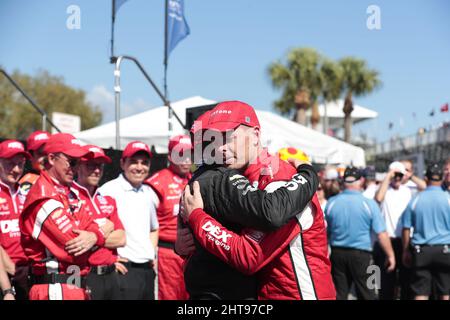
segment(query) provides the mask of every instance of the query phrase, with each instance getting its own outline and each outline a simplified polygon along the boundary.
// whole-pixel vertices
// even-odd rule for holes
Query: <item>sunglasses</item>
[[[73,168],[77,166],[79,160],[75,158],[60,157],[62,156],[59,154],[58,154],[54,156],[56,157],[54,158],[58,158],[64,160],[69,166],[69,167]]]

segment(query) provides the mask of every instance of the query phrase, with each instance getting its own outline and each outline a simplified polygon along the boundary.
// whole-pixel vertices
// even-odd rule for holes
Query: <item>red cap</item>
[[[47,154],[52,153],[56,153],[60,152],[72,157],[77,158],[81,158],[89,152],[82,148],[81,142],[72,135],[67,133],[57,133],[52,135],[51,135],[44,148],[44,152]]]
[[[25,151],[25,149],[22,143],[16,140],[6,140],[1,143],[0,144],[0,158],[7,158],[5,159],[11,158],[19,154],[25,155],[24,156],[28,159],[32,158],[31,157],[29,153]]]
[[[222,132],[229,130],[233,130],[237,128],[241,124],[251,127],[260,127],[260,125],[254,109],[249,105],[245,103],[238,101],[226,101],[218,104],[215,108],[211,110],[211,115],[210,113],[207,129],[211,129],[218,130]]]
[[[179,135],[172,137],[169,141],[168,148],[169,154],[176,146],[178,150],[185,150],[192,149],[192,145],[190,137],[186,135]]]
[[[190,132],[190,133],[194,134],[200,130],[205,129],[206,129],[207,126],[209,121],[209,117],[211,113],[211,110],[209,110],[199,116],[194,122],[191,127]]]
[[[27,150],[29,151],[33,151],[37,150],[49,140],[50,136],[49,132],[43,131],[36,131],[32,133],[31,133],[27,139]]]
[[[110,164],[112,161],[110,157],[109,157],[105,154],[103,149],[97,146],[93,145],[85,145],[87,146],[83,146],[83,147],[89,154],[84,157],[80,160],[85,161],[100,159],[105,163],[106,163]]]
[[[127,145],[122,154],[122,159],[129,157],[131,157],[136,153],[140,151],[142,151],[148,154],[151,159],[152,155],[152,154],[147,144],[144,143],[140,141],[132,141]]]

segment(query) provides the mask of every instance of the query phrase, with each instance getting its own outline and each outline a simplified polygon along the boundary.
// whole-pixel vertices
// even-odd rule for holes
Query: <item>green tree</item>
[[[379,78],[379,74],[376,70],[368,68],[366,61],[364,60],[352,57],[345,57],[340,60],[339,63],[342,69],[342,84],[345,95],[343,111],[345,115],[344,122],[344,131],[345,129],[344,139],[346,142],[350,142],[351,136],[352,123],[351,114],[353,110],[353,97],[358,97],[363,96],[372,92],[381,85],[381,81]]]
[[[310,48],[295,48],[288,53],[286,65],[279,61],[269,65],[268,72],[274,88],[283,90],[280,99],[274,102],[275,108],[283,114],[289,114],[294,107],[296,112],[294,118],[296,122],[306,125],[306,110],[315,105],[317,106],[317,100],[320,94],[320,85],[321,81],[319,68],[322,58],[320,54],[314,49]],[[318,122],[317,116],[318,112],[314,116],[314,122]]]
[[[84,130],[99,125],[102,119],[102,114],[98,106],[91,105],[86,99],[86,94],[83,90],[73,88],[64,83],[64,78],[50,75],[47,71],[40,71],[34,76],[27,75],[15,70],[11,76],[36,103],[51,117],[52,112],[62,112],[77,115],[81,117],[81,129]],[[21,95],[2,73],[0,76],[0,137],[6,138],[25,139],[31,132],[42,129],[42,117]],[[49,126],[46,127],[50,130]]]
[[[329,59],[324,59],[320,68],[321,90],[321,95],[324,107],[325,113],[325,119],[324,132],[327,133],[328,126],[327,111],[327,103],[338,100],[341,95],[343,91],[343,83],[342,79],[343,73],[342,67],[337,63]]]

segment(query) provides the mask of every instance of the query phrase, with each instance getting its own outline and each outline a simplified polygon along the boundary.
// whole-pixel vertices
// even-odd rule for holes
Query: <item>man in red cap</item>
[[[104,246],[100,247],[91,254],[89,258],[89,262],[91,269],[87,277],[87,286],[91,291],[91,298],[94,300],[117,300],[121,298],[119,279],[115,264],[118,258],[116,249],[125,245],[126,241],[125,232],[122,224],[118,216],[116,203],[114,199],[108,196],[104,196],[99,193],[97,188],[102,177],[105,164],[111,163],[111,159],[107,156],[101,148],[93,145],[87,145],[82,148],[89,152],[88,156],[82,158],[78,165],[77,172],[77,180],[73,185],[74,189],[78,190],[80,199],[82,200],[87,212],[95,221],[100,227],[110,223],[112,232],[106,237]],[[123,271],[124,266],[118,266],[118,272]]]
[[[122,292],[122,299],[141,300],[154,300],[155,296],[154,292],[155,278],[154,264],[156,248],[158,243],[158,222],[156,210],[159,203],[158,197],[151,187],[143,182],[148,178],[152,154],[149,148],[144,142],[134,141],[129,143],[123,151],[120,163],[123,173],[116,178],[104,184],[99,190],[102,195],[113,197],[116,201],[119,217],[123,224],[126,234],[126,246],[117,249],[122,263],[126,268],[125,273],[119,275]]]
[[[19,184],[22,193],[27,193],[31,187],[35,182],[39,176],[40,171],[44,169],[44,160],[45,158],[44,147],[50,136],[49,132],[43,131],[35,131],[28,137],[26,145],[27,149],[31,156],[32,171],[27,173],[20,179]]]
[[[80,142],[70,134],[58,133],[51,136],[43,149],[46,154],[45,163],[45,168],[29,191],[20,220],[23,247],[31,263],[32,270],[30,296],[31,300],[68,300],[72,299],[83,300],[88,298],[88,293],[85,289],[85,277],[89,271],[88,259],[93,246],[103,246],[108,235],[108,230],[100,228],[88,213],[79,196],[79,191],[73,188],[73,181],[75,173],[75,168],[80,158],[87,155],[88,151],[82,148]]]
[[[176,239],[177,225],[177,218],[179,211],[179,206],[180,198],[185,187],[191,176],[190,172],[192,163],[191,158],[192,147],[190,137],[186,135],[179,135],[169,139],[168,152],[169,167],[158,172],[145,181],[158,195],[159,203],[157,210],[158,219],[160,228],[159,234],[157,268],[158,294],[158,300],[186,300],[188,296],[184,286],[183,270],[182,267],[183,261],[174,251],[174,244]]]
[[[12,284],[16,291],[18,300],[23,300],[28,298],[28,286],[27,282],[28,272],[28,260],[23,250],[21,243],[21,231],[19,227],[19,218],[22,212],[26,196],[19,191],[18,184],[19,178],[22,176],[26,159],[31,157],[25,150],[21,142],[13,140],[6,140],[0,144],[0,244],[5,251],[5,255],[7,254],[14,265],[8,267],[16,270],[12,280]]]
[[[236,201],[242,201],[250,193],[258,189],[273,192],[277,189],[284,186],[289,190],[301,188],[309,181],[304,175],[299,178],[296,185],[289,181],[296,171],[293,167],[276,157],[270,155],[260,145],[260,126],[254,109],[247,104],[237,101],[229,101],[218,104],[212,111],[209,118],[208,129],[218,130],[226,136],[226,140],[214,150],[222,156],[226,167],[239,170],[252,184],[248,183],[246,179],[234,178],[237,187],[242,189],[241,199],[222,199],[216,195],[215,201],[210,201],[211,196],[194,184],[194,196],[190,192],[190,188],[186,187],[183,215],[188,221],[196,239],[201,246],[220,259],[248,276],[257,272],[258,286],[258,299],[295,299],[299,300],[322,299],[335,299],[335,291],[331,276],[331,266],[327,254],[327,240],[323,214],[316,195],[311,198],[309,203],[287,224],[275,231],[269,233],[260,231],[257,224],[242,224],[249,228],[240,228],[229,224],[225,227],[226,219],[222,223],[205,212],[220,211],[237,216],[244,214],[233,209]],[[309,164],[301,164],[297,170],[313,170]],[[206,202],[204,212],[202,197]],[[278,214],[284,213],[280,206]]]

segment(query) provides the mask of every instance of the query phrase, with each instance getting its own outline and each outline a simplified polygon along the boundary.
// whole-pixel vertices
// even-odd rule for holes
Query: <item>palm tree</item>
[[[285,65],[279,61],[271,64],[268,69],[269,74],[274,88],[283,90],[281,98],[274,103],[275,108],[284,114],[289,113],[294,106],[297,111],[294,118],[296,122],[306,125],[306,110],[316,101],[320,91],[320,80],[319,65],[322,58],[320,54],[315,49],[307,48],[296,48],[288,53],[287,64]]]
[[[378,71],[369,68],[365,60],[352,57],[345,57],[340,60],[339,63],[342,69],[342,83],[345,96],[343,111],[345,115],[344,122],[344,131],[345,129],[344,140],[350,143],[352,122],[351,115],[353,109],[353,97],[359,97],[370,93],[381,85],[381,82]]]
[[[337,63],[333,61],[325,58],[320,67],[321,90],[321,94],[324,107],[324,124],[323,129],[325,134],[327,134],[328,128],[327,105],[328,102],[336,101],[341,95],[343,91],[343,84],[342,79],[343,71],[341,66]]]

